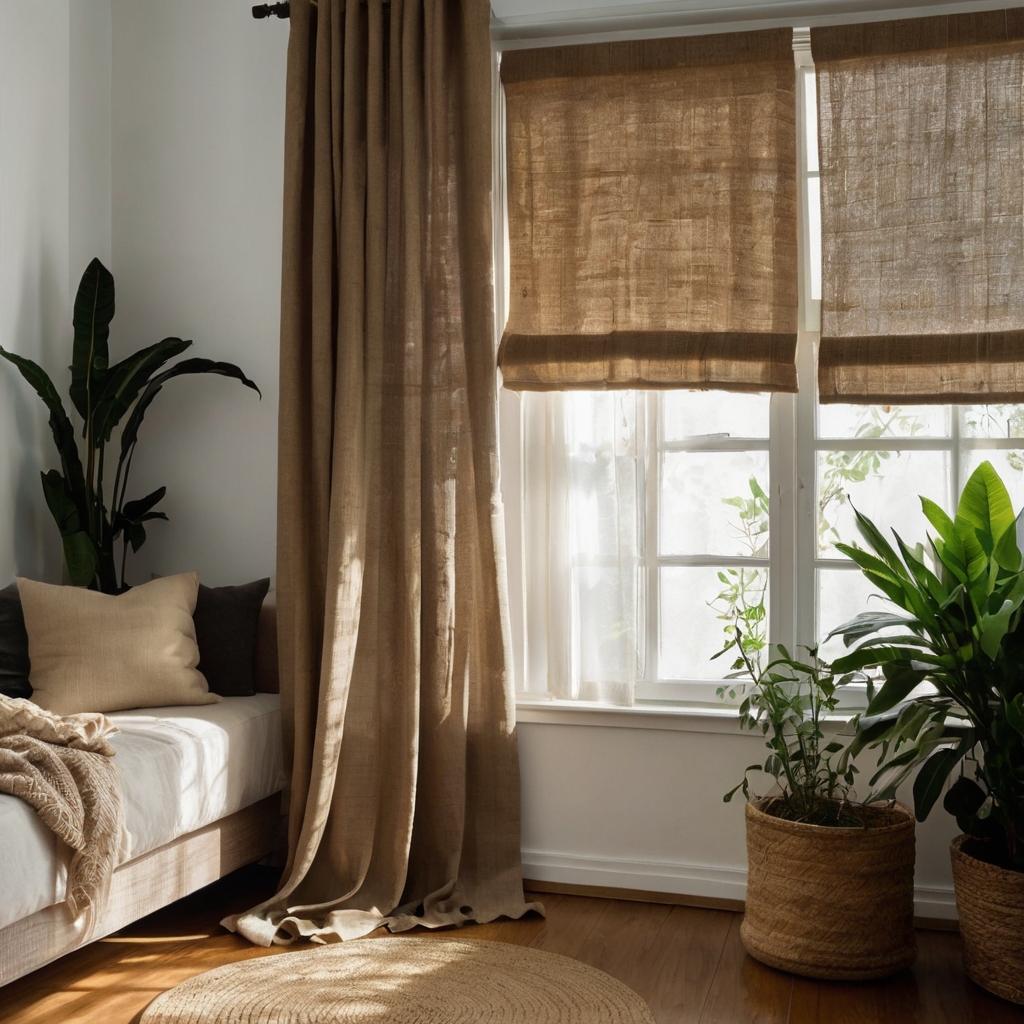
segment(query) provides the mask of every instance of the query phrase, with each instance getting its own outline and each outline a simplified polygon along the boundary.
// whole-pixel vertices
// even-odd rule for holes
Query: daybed
[[[149,708],[108,714],[122,731],[111,738],[123,787],[126,825],[132,837],[132,858],[114,871],[109,896],[88,939],[72,922],[63,898],[69,852],[23,800],[0,793],[0,984],[5,984],[90,941],[97,940],[249,863],[260,860],[274,849],[280,834],[281,794],[283,781],[280,700],[277,691],[274,605],[268,601],[261,612],[256,653],[256,695],[225,698],[219,703],[200,706]]]

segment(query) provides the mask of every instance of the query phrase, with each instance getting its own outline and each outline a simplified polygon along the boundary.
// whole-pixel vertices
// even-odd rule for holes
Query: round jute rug
[[[646,1003],[633,991],[606,974],[570,958],[506,943],[467,939],[387,938],[357,940],[305,951],[258,958],[221,967],[192,978],[156,998],[141,1016],[141,1024],[431,1024],[654,1024]]]

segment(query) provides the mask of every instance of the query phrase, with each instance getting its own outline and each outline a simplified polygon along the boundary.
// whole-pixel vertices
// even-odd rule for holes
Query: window
[[[518,690],[528,699],[561,698],[619,703],[660,702],[720,703],[715,691],[731,668],[732,654],[712,660],[739,624],[753,649],[767,643],[810,644],[869,605],[870,585],[835,549],[836,540],[856,541],[853,505],[912,544],[925,539],[918,495],[925,494],[949,510],[967,475],[985,458],[991,458],[1019,508],[1024,504],[1024,406],[818,406],[815,361],[820,316],[821,256],[815,87],[807,32],[796,31],[794,47],[798,74],[799,163],[801,175],[799,394],[756,395],[709,391],[503,393],[502,448]],[[835,640],[822,651],[827,658],[840,652]]]

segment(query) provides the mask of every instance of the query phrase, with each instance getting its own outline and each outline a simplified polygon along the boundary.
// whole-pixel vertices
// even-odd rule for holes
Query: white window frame
[[[657,391],[647,392],[644,419],[649,440],[645,470],[646,534],[642,560],[647,577],[645,666],[657,665],[660,638],[659,567],[670,565],[766,565],[769,573],[769,640],[790,647],[809,646],[823,639],[817,628],[817,570],[860,571],[847,560],[823,557],[818,552],[816,510],[818,453],[839,450],[907,451],[929,450],[949,453],[952,496],[960,494],[963,454],[970,450],[1024,449],[1024,438],[961,438],[961,412],[953,406],[948,437],[852,439],[819,437],[816,361],[820,332],[820,298],[812,294],[811,244],[808,220],[809,181],[818,177],[817,152],[807,152],[807,118],[815,86],[808,28],[793,30],[797,93],[798,223],[799,240],[798,281],[800,301],[797,359],[800,393],[771,396],[769,439],[710,436],[666,444],[661,437],[662,395]],[[763,560],[714,556],[661,556],[657,552],[661,452],[768,450],[770,556]],[[525,525],[544,510],[527,510],[524,473],[526,445],[545,442],[527,437],[520,395],[502,389],[499,397],[500,459],[505,518],[513,653],[511,670],[518,698],[531,703],[548,692],[547,672],[568,672],[568,664],[549,666],[549,652],[529,649],[529,616],[549,616],[545,601],[531,601],[527,591]],[[508,243],[505,183],[505,131],[504,98],[500,83],[500,53],[494,49],[494,218],[497,345],[508,312]],[[720,680],[644,680],[636,684],[637,705],[682,705],[721,709]],[[859,705],[859,688],[853,687],[846,703],[852,707]]]

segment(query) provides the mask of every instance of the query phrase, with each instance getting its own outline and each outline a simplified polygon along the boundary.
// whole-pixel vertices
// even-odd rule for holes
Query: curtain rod
[[[283,2],[281,3],[256,5],[252,7],[252,16],[256,19],[265,19],[274,16],[280,19],[288,19],[290,16],[290,2]],[[383,3],[388,3],[390,0],[382,0]]]
[[[290,2],[281,2],[283,3],[266,4],[258,5],[252,7],[252,16],[256,19],[262,19],[274,16],[280,19],[286,19],[290,17]]]

